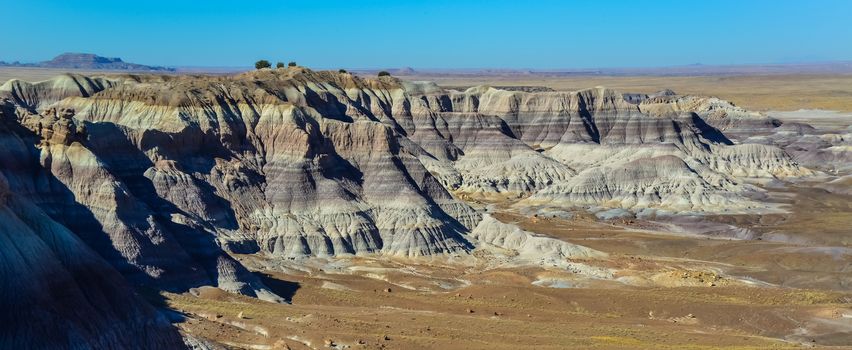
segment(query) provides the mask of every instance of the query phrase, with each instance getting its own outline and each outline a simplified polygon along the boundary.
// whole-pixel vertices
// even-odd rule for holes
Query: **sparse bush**
[[[378,74],[379,77],[387,76],[391,76],[391,74],[389,72],[385,71],[380,71]]]
[[[283,62],[277,62],[276,64],[276,68],[284,68],[285,66]]]
[[[342,73],[349,73],[344,69],[339,69],[339,71],[337,72]]]
[[[270,62],[266,60],[258,60],[255,64],[256,69],[270,68],[271,66]]]
[[[290,61],[288,64],[289,67],[296,67],[297,65],[298,64],[294,61]]]

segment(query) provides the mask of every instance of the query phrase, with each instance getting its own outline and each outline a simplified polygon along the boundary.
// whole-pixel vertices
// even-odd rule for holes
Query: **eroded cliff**
[[[668,93],[637,97],[601,87],[571,92],[526,92],[477,87],[463,91],[447,90],[430,83],[400,81],[391,77],[364,79],[347,73],[319,72],[298,67],[250,72],[233,76],[62,76],[40,83],[8,82],[2,86],[3,119],[28,149],[4,155],[1,169],[11,188],[78,237],[133,282],[175,291],[205,285],[275,301],[281,301],[230,255],[235,253],[262,254],[272,258],[374,254],[410,257],[465,254],[482,242],[472,232],[483,215],[465,199],[526,198],[523,203],[552,206],[598,206],[630,209],[659,208],[676,211],[708,212],[762,209],[746,195],[760,190],[741,181],[747,177],[795,177],[813,174],[772,144],[741,143],[733,131],[745,124],[774,129],[779,123],[737,108],[721,100]]]

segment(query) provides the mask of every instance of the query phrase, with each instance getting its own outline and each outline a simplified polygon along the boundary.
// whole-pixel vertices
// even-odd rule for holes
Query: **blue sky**
[[[852,60],[852,0],[626,1],[473,0],[393,1],[256,1],[178,0],[126,1],[0,0],[5,34],[0,42],[0,60],[42,61],[62,52],[87,52],[120,57],[130,62],[175,66],[248,66],[258,59],[290,61],[317,68],[376,68],[409,66],[416,68],[559,68],[638,67],[694,64],[736,64],[844,60]]]

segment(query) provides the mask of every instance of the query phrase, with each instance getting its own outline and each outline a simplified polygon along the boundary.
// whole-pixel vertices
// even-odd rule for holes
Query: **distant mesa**
[[[151,66],[133,63],[125,62],[120,58],[109,58],[87,53],[64,53],[50,60],[37,63],[23,63],[17,62],[8,63],[0,61],[0,66],[24,67],[47,68],[74,69],[103,70],[119,70],[142,71],[176,71],[172,68],[159,66]]]

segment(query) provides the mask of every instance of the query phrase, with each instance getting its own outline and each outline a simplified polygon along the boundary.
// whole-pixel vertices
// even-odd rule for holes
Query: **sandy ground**
[[[848,333],[851,295],[847,293],[741,286],[675,285],[671,286],[617,287],[603,283],[582,288],[551,288],[532,284],[544,276],[559,279],[560,274],[539,268],[515,269],[468,270],[432,263],[398,265],[374,261],[338,262],[371,269],[348,269],[347,273],[330,273],[316,268],[297,274],[270,273],[271,278],[285,278],[298,285],[291,305],[275,305],[206,288],[196,293],[200,296],[166,294],[166,303],[188,317],[179,326],[190,334],[242,348],[262,348],[285,344],[292,348],[323,348],[327,344],[356,348],[431,349],[604,348],[785,348],[806,345],[848,345],[851,337]],[[411,284],[429,284],[443,276],[451,275],[471,284],[460,288],[444,289],[412,288]],[[702,274],[673,270],[665,273],[672,283],[699,278]],[[624,257],[615,260],[626,264],[639,258]]]

